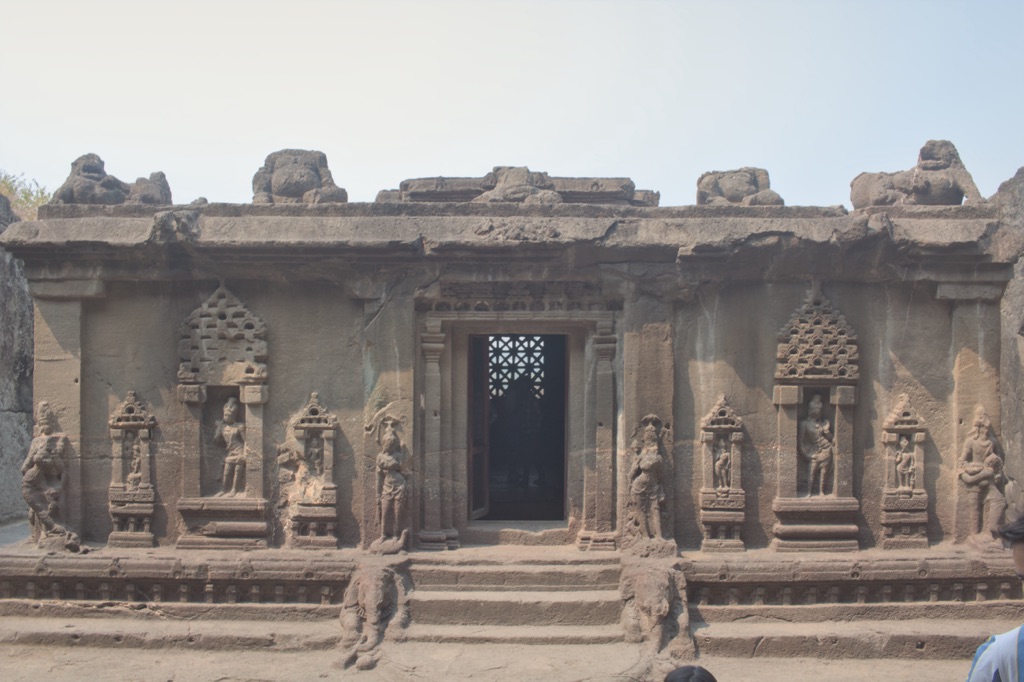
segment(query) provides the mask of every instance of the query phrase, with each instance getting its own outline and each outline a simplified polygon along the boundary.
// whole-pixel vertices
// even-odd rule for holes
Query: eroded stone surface
[[[97,155],[90,153],[80,157],[73,162],[71,173],[62,186],[55,191],[51,199],[50,204],[88,204],[115,205],[124,203],[150,205],[170,205],[172,201],[171,190],[163,172],[153,172],[148,179],[140,178],[130,185],[106,173],[104,161]]]
[[[768,172],[764,169],[745,167],[737,170],[727,171],[711,171],[703,174],[698,180],[697,205],[783,206],[784,202],[781,196],[771,189]]]
[[[308,204],[331,203],[346,203],[348,199],[346,190],[336,186],[327,164],[326,154],[318,151],[288,149],[271,153],[253,178],[253,204],[303,203]]]
[[[917,166],[913,169],[894,173],[861,173],[851,183],[851,202],[855,209],[871,206],[881,206],[901,204],[932,205],[959,205],[963,202],[970,204],[984,202],[970,174],[964,166],[954,145],[947,140],[929,140],[920,150]]]

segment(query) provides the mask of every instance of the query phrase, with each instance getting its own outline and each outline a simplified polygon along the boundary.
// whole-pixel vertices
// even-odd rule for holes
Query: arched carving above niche
[[[264,383],[267,379],[267,369],[265,363],[267,356],[266,327],[262,319],[254,314],[222,284],[207,300],[187,317],[180,330],[178,381],[184,384],[232,385]]]

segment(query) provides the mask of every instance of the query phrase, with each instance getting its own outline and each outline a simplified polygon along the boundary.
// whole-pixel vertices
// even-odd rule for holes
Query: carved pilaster
[[[441,378],[440,361],[445,348],[446,336],[441,330],[441,320],[428,317],[425,328],[420,337],[420,344],[424,359],[424,439],[423,478],[421,490],[424,514],[418,537],[421,549],[446,550],[450,545],[458,546],[457,533],[454,529],[442,528],[442,513],[444,497],[442,491],[443,456],[441,442]]]
[[[596,549],[615,549],[615,519],[616,501],[614,489],[615,460],[614,425],[615,414],[614,395],[615,390],[613,361],[617,348],[617,339],[614,333],[614,323],[612,319],[602,319],[597,324],[593,345],[597,364],[596,371],[596,434],[593,456],[588,456],[584,469],[584,524],[577,537],[577,545],[581,550]]]

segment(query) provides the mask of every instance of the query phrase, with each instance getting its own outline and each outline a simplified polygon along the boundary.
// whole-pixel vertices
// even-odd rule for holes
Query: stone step
[[[536,565],[525,564],[511,565],[429,565],[413,564],[410,571],[413,584],[417,590],[526,590],[547,591],[560,590],[575,591],[611,590],[618,589],[620,573],[618,562],[610,564],[557,565],[546,564]]]
[[[137,618],[89,618],[1,617],[0,622],[0,644],[109,647],[131,649],[154,649],[183,648],[201,650],[228,650],[301,651],[330,649],[337,646],[341,632],[338,621],[285,622],[267,621],[193,621],[141,620]]]
[[[792,623],[758,619],[754,622],[690,623],[699,654],[703,656],[726,657],[804,657],[821,659],[882,658],[921,659],[954,659],[969,660],[976,648],[992,634],[1005,632],[1019,625],[1019,621],[946,619],[830,621]]]
[[[539,626],[554,625],[575,626],[616,624],[620,621],[621,601],[617,590],[570,591],[413,591],[409,594],[409,609],[413,623],[429,625],[499,625],[508,626],[531,625]]]
[[[603,644],[623,642],[623,628],[619,625],[565,626],[561,625],[537,626],[495,626],[433,625],[411,624],[400,639],[409,642],[421,642],[483,644],[559,645],[578,644]]]

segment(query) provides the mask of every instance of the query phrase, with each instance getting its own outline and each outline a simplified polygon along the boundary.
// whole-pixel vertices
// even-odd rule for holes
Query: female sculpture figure
[[[909,440],[906,436],[901,436],[899,440],[899,448],[896,458],[896,467],[900,490],[913,490],[915,483],[915,456]]]
[[[716,489],[719,495],[727,495],[731,485],[731,454],[727,437],[722,435],[715,439],[714,452],[714,481]]]
[[[227,453],[224,462],[222,491],[217,495],[244,495],[244,480],[246,467],[244,439],[245,435],[245,426],[237,421],[237,413],[239,406],[238,400],[232,396],[225,403],[223,410],[223,420],[217,422],[214,438],[214,443],[225,448]]]
[[[817,482],[817,495],[824,495],[831,492],[831,482],[833,467],[834,444],[830,421],[823,416],[823,403],[820,394],[814,394],[808,404],[808,416],[799,424],[798,452],[808,463],[807,495],[814,495],[815,486]]]
[[[662,421],[656,415],[648,415],[642,419],[638,434],[633,441],[633,448],[636,454],[630,475],[630,494],[637,513],[637,519],[641,536],[647,538],[662,538],[661,517],[661,507],[665,497],[662,485],[664,463],[661,440]]]

